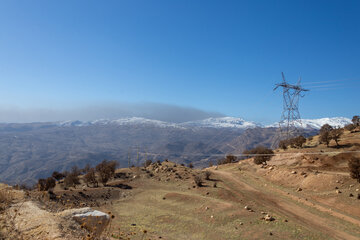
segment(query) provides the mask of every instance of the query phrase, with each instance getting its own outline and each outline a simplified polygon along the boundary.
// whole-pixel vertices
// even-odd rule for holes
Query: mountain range
[[[114,120],[73,121],[42,123],[0,123],[0,181],[13,184],[26,182],[27,183],[35,182],[37,178],[47,177],[54,171],[60,171],[69,170],[74,164],[82,168],[87,163],[94,165],[104,159],[117,160],[122,168],[131,165],[139,165],[147,159],[156,160],[168,159],[180,163],[187,163],[191,162],[198,167],[207,166],[210,161],[215,161],[229,153],[236,154],[258,145],[270,146],[277,129],[278,124],[264,125],[238,118],[229,117],[211,118],[198,121],[193,121],[181,123],[172,123],[149,119],[133,117]],[[335,126],[344,126],[352,121],[342,117],[307,120],[302,120],[302,133],[307,136],[316,134],[321,126],[326,123]]]

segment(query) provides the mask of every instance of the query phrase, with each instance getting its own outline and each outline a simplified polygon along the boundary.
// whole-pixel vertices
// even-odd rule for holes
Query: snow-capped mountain
[[[92,121],[66,121],[57,123],[58,126],[65,127],[80,127],[91,126],[120,125],[118,126],[127,125],[135,125],[150,126],[164,128],[179,128],[183,129],[190,128],[224,128],[243,129],[243,130],[251,128],[262,127],[268,128],[271,127],[277,127],[279,126],[278,122],[265,126],[261,124],[250,121],[247,121],[241,118],[230,117],[210,118],[202,120],[185,122],[183,123],[171,123],[157,120],[149,119],[138,117],[131,117],[129,118],[124,118],[113,120],[108,120],[104,119]],[[320,129],[324,124],[328,124],[335,127],[342,127],[352,122],[349,118],[341,117],[334,117],[332,118],[308,119],[302,119],[300,125],[300,122],[295,122],[295,125],[300,128],[311,129]]]
[[[213,118],[204,119],[204,120],[186,122],[182,123],[171,123],[162,121],[143,118],[137,117],[132,117],[128,118],[123,118],[115,120],[108,120],[104,119],[92,121],[66,121],[60,122],[56,125],[63,127],[81,127],[97,125],[145,125],[166,128],[164,127],[183,128],[190,128],[194,127],[203,128],[228,128],[245,129],[257,127],[262,125],[252,122],[246,121],[240,118],[229,117]]]
[[[334,118],[330,118],[310,119],[301,119],[301,125],[300,122],[295,122],[295,126],[307,129],[320,129],[324,124],[328,124],[334,127],[343,127],[346,125],[351,123],[352,122],[351,119],[343,117],[332,117]],[[265,127],[278,127],[279,125],[278,121],[277,123],[272,124]]]
[[[165,127],[169,127],[182,128],[178,124],[161,121],[137,117],[132,117],[128,118],[124,118],[113,120],[103,119],[91,121],[66,121],[60,122],[56,125],[63,127],[81,127],[99,125],[97,126],[104,125],[144,125],[160,127],[165,128]]]
[[[202,120],[186,122],[181,124],[183,126],[192,127],[221,128],[232,128],[245,129],[258,127],[262,126],[259,124],[253,123],[255,122],[246,121],[240,118],[230,117],[222,117],[220,118],[210,118]]]

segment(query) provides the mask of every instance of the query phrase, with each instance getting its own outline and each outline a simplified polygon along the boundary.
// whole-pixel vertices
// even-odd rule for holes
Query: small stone
[[[273,221],[276,219],[274,218],[268,214],[264,217],[265,222],[266,221]]]
[[[360,190],[358,189],[354,190],[358,192]]]
[[[247,206],[245,206],[244,209],[247,210],[251,210],[251,208]]]
[[[299,189],[298,187],[296,191],[298,192],[302,191],[302,188],[299,187]]]
[[[336,190],[337,195],[338,194],[342,193],[340,190]]]
[[[214,217],[212,214],[211,216],[212,220]]]
[[[243,225],[243,223],[241,222],[238,224]]]
[[[354,196],[351,192],[349,195],[349,197],[353,197]]]
[[[266,214],[266,212],[261,212],[261,214]]]
[[[287,218],[286,220],[285,218],[284,222],[288,222]]]
[[[268,234],[272,236],[273,235],[271,231],[270,233]]]
[[[208,210],[209,208],[210,207],[205,207],[205,210]]]
[[[297,172],[296,171],[292,171],[291,174],[296,174]]]

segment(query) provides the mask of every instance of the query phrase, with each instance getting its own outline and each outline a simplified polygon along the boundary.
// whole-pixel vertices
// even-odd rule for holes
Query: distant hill
[[[38,178],[49,176],[54,170],[61,171],[68,169],[75,164],[82,168],[86,163],[95,164],[104,159],[118,160],[121,167],[127,167],[129,153],[131,160],[131,164],[138,165],[147,159],[157,160],[170,159],[179,163],[186,163],[193,162],[195,166],[207,166],[208,161],[217,159],[229,153],[239,153],[246,149],[261,144],[267,146],[271,146],[271,140],[276,130],[275,125],[267,126],[246,121],[240,118],[224,117],[222,118],[213,118],[197,121],[181,123],[177,124],[142,118],[127,118],[115,120],[100,120],[87,122],[79,121],[72,121],[48,123],[30,123],[22,124],[6,123],[0,124],[0,182],[12,183],[33,182]],[[328,122],[344,124],[348,123],[351,119],[339,118],[330,118],[319,120],[311,120],[313,124],[306,124],[304,131],[307,135],[316,134],[321,124]]]

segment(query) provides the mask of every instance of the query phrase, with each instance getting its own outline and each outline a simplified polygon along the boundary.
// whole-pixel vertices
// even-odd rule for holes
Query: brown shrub
[[[146,160],[144,163],[144,167],[147,167],[151,165],[152,164],[152,160]]]
[[[52,177],[57,180],[63,179],[65,176],[64,174],[56,171],[55,170],[52,174]]]
[[[188,167],[192,169],[194,167],[192,163],[190,162],[188,165]]]
[[[94,168],[90,168],[85,176],[84,175],[84,180],[87,185],[92,184],[94,186],[98,187],[98,182],[96,177],[95,170]]]
[[[352,157],[351,157],[348,162],[349,171],[350,173],[350,177],[356,179],[360,184],[360,158]]]
[[[65,177],[64,182],[65,187],[74,187],[78,184],[80,184],[79,178],[78,175],[77,175],[73,173],[70,173]]]
[[[194,177],[194,181],[196,185],[196,186],[201,187],[203,182],[201,176],[197,175],[195,176]]]
[[[218,164],[219,165],[231,163],[237,162],[237,157],[233,155],[230,154],[228,155],[224,158],[220,159],[219,158],[217,162]]]
[[[205,174],[205,179],[208,180],[210,180],[211,172],[209,171],[205,171],[204,176]]]
[[[103,185],[107,185],[105,184],[114,176],[116,168],[118,164],[116,161],[111,161],[103,160],[101,163],[96,166],[96,171],[99,175],[101,183],[103,183]]]
[[[267,148],[263,146],[259,146],[253,149],[244,151],[243,154],[248,156],[249,157],[254,156],[254,163],[256,164],[260,164],[265,163],[271,159],[274,153],[273,150]]]

